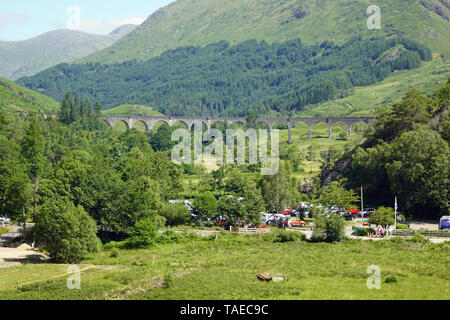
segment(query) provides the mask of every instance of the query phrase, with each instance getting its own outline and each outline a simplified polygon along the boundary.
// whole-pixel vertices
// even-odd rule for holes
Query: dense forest
[[[326,183],[333,179],[345,178],[349,189],[357,189],[362,185],[365,191],[365,200],[369,203],[381,205],[389,203],[393,206],[395,196],[398,196],[400,210],[415,217],[431,219],[448,214],[450,208],[449,204],[450,176],[450,118],[448,114],[450,103],[450,79],[446,86],[437,91],[432,97],[426,97],[416,90],[412,90],[399,102],[390,107],[378,111],[375,122],[366,136],[366,140],[361,146],[325,165],[322,175],[322,180]]]
[[[256,109],[262,115],[272,110],[286,114],[302,110],[304,106],[350,95],[354,86],[366,86],[382,80],[395,70],[413,69],[420,66],[422,60],[431,61],[431,51],[424,46],[405,38],[384,39],[380,38],[365,39],[357,37],[340,46],[327,41],[319,45],[306,46],[298,39],[270,45],[264,41],[251,40],[232,47],[224,41],[202,47],[186,47],[168,51],[160,56],[144,62],[132,61],[112,65],[92,64],[62,64],[31,77],[19,79],[18,83],[61,101],[65,93],[69,91],[78,96],[98,102],[109,108],[125,103],[149,105],[166,115],[215,115],[242,116],[250,109]]]

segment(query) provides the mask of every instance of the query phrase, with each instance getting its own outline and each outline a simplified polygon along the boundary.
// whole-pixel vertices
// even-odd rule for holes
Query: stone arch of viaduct
[[[134,127],[136,123],[141,122],[144,124],[146,131],[152,130],[159,123],[164,123],[171,127],[177,123],[184,123],[190,130],[196,122],[202,122],[209,130],[213,124],[220,122],[229,124],[238,123],[247,124],[247,117],[231,117],[227,118],[215,117],[174,117],[144,116],[136,115],[134,116],[103,116],[101,119],[107,122],[113,128],[119,121],[124,123],[129,130]],[[351,135],[353,125],[358,122],[362,122],[369,124],[372,122],[373,118],[367,117],[352,117],[320,118],[266,118],[262,117],[257,120],[257,122],[265,123],[271,131],[274,125],[282,123],[288,127],[289,132],[288,137],[289,143],[292,143],[292,129],[296,123],[305,123],[309,129],[309,138],[312,138],[312,127],[314,124],[323,122],[329,127],[329,138],[332,139],[332,126],[338,122],[342,122],[347,125],[349,134]]]

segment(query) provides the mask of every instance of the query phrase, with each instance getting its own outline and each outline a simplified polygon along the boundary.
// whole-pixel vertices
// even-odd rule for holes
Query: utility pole
[[[395,203],[394,207],[395,213],[395,219],[394,217],[395,221],[395,231],[397,228],[397,209],[398,211],[397,197],[395,197]]]
[[[363,188],[361,185],[361,213],[362,213],[364,209],[363,196]]]

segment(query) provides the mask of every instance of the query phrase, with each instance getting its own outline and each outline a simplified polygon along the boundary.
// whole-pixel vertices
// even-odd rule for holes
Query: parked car
[[[306,223],[297,218],[290,217],[283,220],[282,225],[284,228],[301,227],[306,227]]]
[[[442,230],[450,230],[450,216],[443,216],[440,220],[439,225],[439,229]]]
[[[360,211],[357,215],[357,217],[362,218],[367,218],[371,216],[374,211],[375,213],[376,209],[372,208],[367,208],[362,211]]]
[[[228,221],[220,220],[216,222],[215,225],[220,227],[229,228],[231,225]],[[243,222],[239,221],[236,221],[233,225],[233,226],[242,227],[244,226]]]
[[[286,215],[290,215],[293,211],[293,209],[289,207],[287,208],[286,208],[281,212]]]
[[[0,217],[0,223],[9,224],[10,224],[10,219],[5,217]]]
[[[266,224],[270,226],[271,225],[279,225],[279,223],[282,219],[286,218],[286,215],[282,214],[273,214],[270,219],[266,221]]]
[[[355,215],[351,213],[345,213],[343,216],[343,218],[347,221],[353,221],[351,220],[355,219]]]
[[[264,224],[258,225],[248,225],[247,228],[253,229],[266,228],[267,226],[265,223]]]

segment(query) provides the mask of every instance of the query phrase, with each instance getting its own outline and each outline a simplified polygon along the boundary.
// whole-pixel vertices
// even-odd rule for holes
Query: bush
[[[381,207],[373,213],[369,218],[368,222],[371,224],[379,225],[385,227],[390,225],[394,225],[395,222],[394,211],[392,208]]]
[[[298,241],[302,241],[306,240],[306,236],[303,233],[294,231],[280,230],[275,231],[275,232],[267,234],[266,239],[266,240],[270,240],[275,243],[281,243]]]
[[[173,279],[171,275],[165,275],[163,279],[163,288],[165,289],[170,288],[173,283]]]
[[[407,230],[409,229],[407,225],[405,224],[400,224],[398,223],[397,225],[397,229],[400,230]]]
[[[343,218],[337,215],[333,215],[327,218],[320,216],[316,218],[315,223],[315,228],[311,240],[313,242],[338,242],[344,239],[345,235],[344,229],[345,225],[345,222]]]
[[[119,255],[119,251],[115,248],[111,251],[110,256],[110,258],[117,258]]]
[[[398,281],[397,277],[393,275],[391,276],[389,276],[385,278],[385,283],[397,283]]]
[[[371,228],[360,228],[356,233],[357,236],[368,236],[369,233],[375,233],[375,230]]]
[[[343,132],[339,134],[338,139],[341,140],[347,141],[348,140],[348,136],[347,133]]]
[[[422,244],[426,244],[430,243],[429,239],[424,236],[418,232],[417,231],[411,239],[412,242]]]
[[[172,230],[168,230],[162,234],[158,234],[156,239],[157,243],[165,243],[163,244],[172,243],[180,243],[195,240],[203,239],[201,236],[195,233],[191,232],[186,233],[186,232],[181,233],[179,232],[175,232]]]
[[[72,202],[65,200],[56,200],[52,199],[41,206],[36,218],[36,223],[34,230],[37,242],[48,252],[51,260],[55,262],[72,263],[78,262],[85,258],[90,254],[98,250],[98,239],[96,235],[97,229],[95,221],[91,218],[81,206],[75,207]]]
[[[166,225],[169,226],[175,226],[187,224],[190,221],[191,217],[188,209],[184,204],[180,203],[175,203],[177,204],[166,204],[160,212],[160,216],[164,217],[166,220]]]
[[[157,232],[155,218],[151,217],[138,221],[135,226],[134,230],[132,230],[131,234],[132,236],[125,242],[132,248],[146,248],[151,246],[155,244],[156,240]]]

